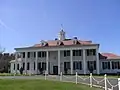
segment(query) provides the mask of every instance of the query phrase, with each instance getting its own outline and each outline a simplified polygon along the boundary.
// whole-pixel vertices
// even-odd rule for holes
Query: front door
[[[54,75],[58,75],[58,66],[53,66],[53,73]]]

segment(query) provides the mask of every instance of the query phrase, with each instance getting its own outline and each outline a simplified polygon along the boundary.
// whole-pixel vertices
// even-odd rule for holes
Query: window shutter
[[[29,70],[30,66],[28,65],[30,65],[28,61],[27,66],[27,70]]]
[[[87,56],[89,56],[89,49],[87,49]]]
[[[110,69],[110,62],[108,62],[108,69]]]
[[[94,70],[96,70],[96,61],[94,61]]]
[[[104,71],[104,62],[102,62],[102,67]]]
[[[34,61],[34,71],[36,66],[35,62]]]
[[[75,70],[75,62],[73,62],[73,70]]]

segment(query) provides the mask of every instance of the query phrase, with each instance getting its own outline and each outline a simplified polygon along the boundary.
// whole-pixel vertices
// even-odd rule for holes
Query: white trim
[[[100,64],[99,57],[98,49],[96,49],[96,60],[97,64],[96,65],[97,69],[96,67],[97,73],[98,74],[100,74],[100,69],[99,62]]]
[[[17,65],[18,61],[17,57],[18,53],[16,51],[15,56],[15,72],[17,75]]]
[[[60,50],[58,50],[58,74],[60,74]]]
[[[36,50],[35,54],[36,53],[35,61],[35,65],[36,75],[38,72],[38,52]]]
[[[28,60],[27,56],[28,57],[27,53],[28,55],[28,52],[25,52],[25,72],[27,75],[27,58]]]
[[[83,66],[84,74],[86,74],[86,69],[87,69],[86,65],[87,61],[86,63],[86,58],[85,49],[83,49]]]
[[[49,67],[48,66],[49,54],[48,50],[46,53],[46,67],[47,75],[49,71],[48,70]]]
[[[72,50],[70,49],[74,50],[75,48],[75,50],[79,49],[83,50],[81,49],[97,49],[99,47],[97,46],[86,46],[88,47],[84,46],[78,46],[80,47],[75,46],[77,47],[68,47],[64,48],[66,47],[63,47],[59,48],[61,47],[55,48],[56,47],[52,48],[54,47],[50,48],[35,48],[21,49],[15,51],[18,52],[28,52],[41,51],[56,51],[61,50],[59,51],[66,50]]]
[[[73,50],[70,50],[70,60],[71,70],[71,74],[73,74]]]

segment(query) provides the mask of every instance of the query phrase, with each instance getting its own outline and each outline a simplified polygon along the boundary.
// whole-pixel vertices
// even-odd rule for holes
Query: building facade
[[[62,29],[59,33],[59,37],[54,40],[50,40],[46,41],[42,40],[39,44],[36,44],[30,47],[15,48],[16,52],[15,60],[13,60],[9,63],[11,63],[11,73],[19,73],[20,68],[23,67],[24,73],[29,74],[40,74],[41,70],[42,70],[44,74],[45,70],[48,74],[60,74],[60,72],[63,72],[63,74],[75,74],[75,72],[78,72],[78,74],[89,74],[91,69],[92,69],[93,73],[96,74],[105,73],[107,69],[108,71],[106,72],[109,72],[112,67],[112,61],[111,59],[109,60],[107,59],[108,57],[99,53],[99,44],[95,44],[91,42],[93,41],[84,41],[80,40],[76,37],[75,37],[72,39],[66,39],[65,34],[65,33]],[[119,62],[119,56],[115,56],[118,60]],[[109,65],[108,61],[111,61],[111,62]],[[22,57],[18,58],[18,56],[19,55]],[[104,70],[103,68],[104,66]],[[117,70],[116,72],[118,72]],[[109,67],[110,66],[110,69]]]

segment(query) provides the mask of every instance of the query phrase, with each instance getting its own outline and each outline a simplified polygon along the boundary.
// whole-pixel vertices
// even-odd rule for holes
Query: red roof
[[[106,59],[120,59],[120,56],[112,53],[102,53],[100,54],[104,57],[106,57]]]
[[[50,40],[48,41],[44,41],[46,42],[46,46],[58,46],[57,42],[60,40]],[[73,42],[75,41],[71,39],[72,40],[67,40],[59,41],[63,44],[62,45],[66,46],[75,45]],[[93,41],[85,41],[77,40],[77,44],[84,45],[95,45],[91,42]],[[42,47],[41,43],[37,44],[36,44],[32,47]]]

